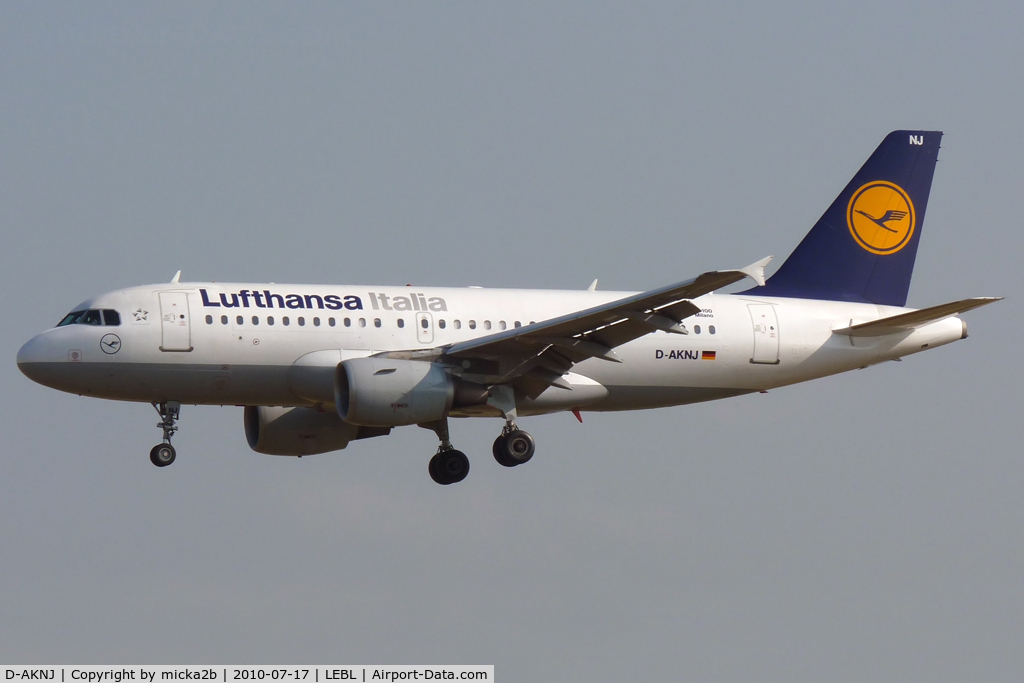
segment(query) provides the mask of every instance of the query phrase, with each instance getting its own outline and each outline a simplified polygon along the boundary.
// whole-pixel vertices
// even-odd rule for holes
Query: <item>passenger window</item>
[[[516,328],[520,328],[521,326],[521,322],[519,321],[515,321],[514,323],[514,327]]]
[[[205,317],[206,323],[212,325],[213,323],[213,316],[211,315],[206,315]]]
[[[85,312],[85,314],[79,322],[79,324],[94,325],[102,325],[101,317],[99,310],[91,309]]]
[[[468,325],[470,329],[476,329],[476,321],[474,320],[468,320]]]
[[[119,326],[121,323],[119,314],[116,310],[104,309],[103,314],[104,324],[107,326]]]
[[[300,326],[304,326],[305,322],[304,317],[301,316],[297,318],[297,324]]]
[[[397,323],[398,328],[404,328],[405,324],[404,319],[398,318]]]
[[[694,329],[695,334],[699,334],[701,333],[701,329],[700,325],[694,325],[693,329]]]
[[[252,323],[254,326],[259,324],[259,320],[258,316],[252,316]]]
[[[268,316],[267,320],[267,324],[272,326],[275,322],[275,320],[273,316]]]
[[[461,321],[457,319],[453,321],[454,328],[457,329],[461,329]]]
[[[359,322],[359,327],[364,328],[366,327],[366,322],[365,318],[360,318],[358,322]]]
[[[505,321],[499,321],[499,329],[502,330],[508,329]]]
[[[421,326],[423,329],[427,329],[429,327],[429,323],[427,319],[423,317],[420,321]]]
[[[490,330],[491,328],[491,323],[489,320],[485,320],[483,324],[485,330]]]
[[[318,327],[319,325],[320,327],[320,318],[318,317],[314,317],[313,320],[313,325]]]
[[[243,325],[244,321],[244,317],[240,315],[236,317],[236,322],[239,326]]]
[[[438,323],[438,327],[441,329],[445,329],[446,327],[446,323],[444,319],[440,319]]]
[[[290,318],[286,316],[282,317],[282,323],[285,327],[290,325]]]
[[[714,325],[709,325],[708,329],[709,333],[713,335],[716,334],[716,329]]]
[[[228,323],[228,318],[226,315],[222,315],[221,314],[220,319],[222,325],[227,325]]]
[[[329,326],[331,327],[335,327],[336,325],[336,320],[332,317],[331,317],[327,320],[329,320]]]
[[[375,317],[374,321],[374,325],[376,328],[380,328],[382,324],[382,323],[381,319]]]

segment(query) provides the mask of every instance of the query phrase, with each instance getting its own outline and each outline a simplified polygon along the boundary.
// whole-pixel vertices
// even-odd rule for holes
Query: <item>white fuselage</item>
[[[302,370],[334,367],[342,360],[386,351],[432,349],[577,311],[629,296],[631,292],[448,288],[174,283],[123,289],[98,296],[75,309],[113,309],[120,313],[120,326],[72,324],[51,329],[30,340],[19,353],[18,364],[34,381],[72,393],[128,401],[278,406],[327,405],[333,401],[328,387],[311,386]],[[592,358],[576,365],[567,378],[573,390],[551,387],[534,400],[522,399],[520,415],[568,410],[629,410],[697,402],[774,388],[890,360],[963,338],[964,324],[955,316],[902,333],[873,337],[850,337],[833,331],[911,310],[877,305],[800,299],[708,294],[693,301],[702,311],[684,321],[687,335],[654,332],[615,349],[622,364]]]

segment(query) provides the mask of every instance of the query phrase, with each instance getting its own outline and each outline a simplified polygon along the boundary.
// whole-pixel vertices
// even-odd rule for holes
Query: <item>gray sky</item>
[[[1024,59],[1021,3],[869,2],[851,3],[624,3],[304,4],[0,3],[0,283],[7,299],[0,384],[0,662],[494,663],[501,680],[611,681],[641,672],[694,681],[1020,680],[1024,673],[1024,475],[1021,372]],[[437,487],[426,474],[435,436],[415,428],[302,461],[258,455],[247,449],[240,408],[184,407],[175,466],[158,471],[146,455],[159,436],[151,407],[73,397],[32,384],[14,366],[17,347],[89,296],[124,286],[169,280],[179,267],[190,280],[515,286],[644,289],[791,250],[886,134],[896,128],[943,129],[943,142],[909,304],[921,307],[975,295],[1003,295],[1006,302],[969,314],[970,340],[894,363],[748,398],[649,412],[526,419],[539,451],[528,466],[506,471],[489,456],[499,420],[456,421],[452,439],[472,460],[471,476],[459,486]]]

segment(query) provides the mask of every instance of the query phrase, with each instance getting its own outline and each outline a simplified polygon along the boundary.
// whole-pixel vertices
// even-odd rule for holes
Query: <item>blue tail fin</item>
[[[750,294],[859,302],[905,306],[942,134],[937,131],[895,131],[889,134],[776,273],[763,286],[748,290]]]

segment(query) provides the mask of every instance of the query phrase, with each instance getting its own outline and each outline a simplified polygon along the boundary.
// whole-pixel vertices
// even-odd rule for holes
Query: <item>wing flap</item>
[[[887,317],[874,321],[863,323],[832,331],[832,333],[854,337],[866,337],[881,336],[898,333],[916,328],[1001,300],[1003,297],[975,297]]]

